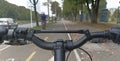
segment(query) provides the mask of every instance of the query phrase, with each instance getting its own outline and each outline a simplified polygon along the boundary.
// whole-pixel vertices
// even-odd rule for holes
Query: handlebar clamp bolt
[[[59,40],[55,42],[54,50],[55,49],[60,49],[64,47],[64,43],[62,39],[57,39]]]
[[[73,41],[71,40],[66,40],[65,47],[67,50],[72,51],[73,49]]]

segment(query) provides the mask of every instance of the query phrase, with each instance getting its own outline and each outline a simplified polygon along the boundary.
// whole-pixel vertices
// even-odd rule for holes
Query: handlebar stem
[[[65,61],[65,50],[64,41],[62,40],[55,42],[54,51],[55,54],[54,55],[55,58],[53,59],[56,61]]]

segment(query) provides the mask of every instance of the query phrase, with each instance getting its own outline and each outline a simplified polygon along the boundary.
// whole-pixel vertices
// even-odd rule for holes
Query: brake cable
[[[78,48],[87,54],[89,56],[90,60],[91,61],[93,61],[91,56],[85,49],[81,48]]]

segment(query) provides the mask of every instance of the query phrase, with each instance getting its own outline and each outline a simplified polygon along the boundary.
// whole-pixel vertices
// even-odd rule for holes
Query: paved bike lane
[[[101,43],[91,43],[89,42],[87,43],[83,46],[81,47],[87,50],[91,55],[93,57],[93,61],[119,61],[119,59],[120,53],[117,52],[120,52],[120,48],[119,45],[115,44],[111,42]],[[88,29],[92,32],[97,31],[101,31],[101,29],[87,26],[82,25],[68,21],[64,21],[64,22],[68,28],[68,29],[73,30]],[[82,61],[88,61],[89,58],[88,57],[85,53],[81,52],[79,52],[80,57]],[[72,34],[73,37],[74,35],[73,39],[75,40],[78,40],[79,38],[83,36],[83,35],[76,34]],[[74,53],[72,57],[71,55],[70,61],[74,61],[72,60],[74,55]],[[58,30],[57,29],[56,27],[58,26],[55,27],[54,25],[54,29]],[[114,57],[116,58],[113,58]]]
[[[105,56],[105,57],[109,57],[109,54],[110,54],[114,51],[110,51],[110,49],[109,49],[107,44],[97,44],[88,42],[88,43],[81,47],[84,48],[89,52],[90,52],[91,56],[92,54],[93,60],[94,61],[107,61],[105,60],[104,59],[103,57]],[[78,24],[68,21],[64,21],[64,22],[68,28],[68,29],[73,30],[88,29],[90,29],[90,31],[100,31],[100,29],[95,28],[91,27]],[[66,38],[68,37],[65,36],[65,39],[63,35],[64,34],[39,34],[40,38],[42,35],[42,37],[47,36],[49,35],[48,40],[49,41],[56,41],[57,39],[61,39],[68,40]],[[55,25],[51,26],[46,29],[50,30],[64,30],[64,27],[62,23],[60,22],[62,21],[59,22]],[[89,59],[87,55],[83,52],[78,50],[78,53],[82,61],[88,61]],[[72,52],[70,57],[69,60],[70,61],[79,61],[77,60],[76,59],[74,52]],[[78,40],[82,35],[77,34],[73,34],[71,35],[75,37],[71,37],[75,40]],[[33,60],[37,60],[37,58],[35,58],[39,56],[39,55],[38,53],[34,59],[33,57]],[[105,53],[106,55],[104,55]],[[108,56],[106,56],[107,54]],[[109,58],[105,58],[107,59]]]
[[[93,58],[93,61],[120,61],[119,56],[120,58],[120,54],[119,51],[120,53],[120,48],[118,44],[115,44],[111,42],[101,43],[91,43],[89,42],[82,46],[82,48],[83,48],[89,52]],[[101,31],[102,29],[92,27],[88,26],[86,26],[79,24],[74,23],[74,24],[71,25],[73,26],[69,26],[68,24],[68,28],[71,29],[88,29],[92,32],[97,31]],[[88,61],[88,57],[85,53],[81,53],[80,51],[80,54],[82,61]],[[76,37],[74,38],[78,38],[82,36],[80,35],[79,37],[79,35]],[[73,34],[74,37],[76,34]]]
[[[8,48],[4,51],[0,52],[0,59],[8,60],[9,59],[16,59],[13,61],[49,61],[49,60],[53,55],[52,51],[50,51],[44,50],[38,47],[33,44],[27,44],[29,45],[17,46],[12,46],[9,48]],[[86,49],[89,53],[90,51],[90,53],[94,59],[93,61],[119,61],[119,58],[120,54],[116,53],[119,52],[120,52],[119,46],[115,44],[111,43],[105,43],[99,44],[89,43],[89,42],[83,46],[82,47]],[[50,42],[55,41],[58,39],[62,39],[67,40],[68,38],[69,37],[65,34],[44,34],[40,33],[42,34],[37,34],[40,38],[45,39]],[[90,29],[90,31],[100,31],[100,29],[98,29],[91,27],[86,26],[78,24],[68,21],[64,21],[64,22],[68,28],[69,29],[73,30],[86,29]],[[65,30],[65,29],[61,21],[60,21],[54,25],[48,27],[47,29],[50,30]],[[89,58],[88,57],[85,53],[78,51],[78,53],[82,61],[88,61]],[[69,61],[77,61],[75,56],[73,52],[72,51],[71,57],[70,55]],[[75,37],[71,37],[75,40],[78,40],[82,35],[77,34],[73,34],[71,35]],[[113,58],[114,57],[116,58]]]

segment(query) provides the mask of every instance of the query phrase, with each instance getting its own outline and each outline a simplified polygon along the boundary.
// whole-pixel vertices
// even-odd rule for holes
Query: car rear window
[[[0,19],[0,23],[7,23],[7,21],[1,21]]]
[[[3,23],[5,21],[0,21],[0,23]]]

